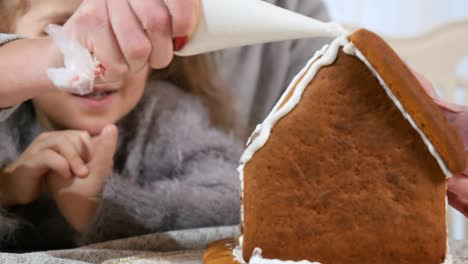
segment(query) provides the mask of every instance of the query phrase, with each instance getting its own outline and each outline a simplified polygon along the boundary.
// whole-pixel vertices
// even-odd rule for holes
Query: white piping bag
[[[339,25],[334,23],[325,23],[311,18],[279,7],[259,0],[201,0],[201,20],[195,32],[191,37],[185,48],[177,52],[176,55],[187,56],[199,54],[228,48],[270,42],[295,39],[317,37],[335,37],[349,33]]]

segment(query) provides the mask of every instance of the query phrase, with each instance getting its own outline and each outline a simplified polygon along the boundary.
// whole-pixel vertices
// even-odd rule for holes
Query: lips
[[[72,94],[75,96],[90,99],[99,100],[105,98],[105,97],[113,94],[117,92],[118,91],[113,90],[105,91],[106,90],[100,91],[96,91],[96,90],[91,93],[86,95],[84,95]]]
[[[83,107],[89,111],[100,111],[108,109],[111,105],[119,91],[119,89],[114,87],[95,87],[92,93],[85,95],[72,94],[73,97],[76,98],[78,103]]]

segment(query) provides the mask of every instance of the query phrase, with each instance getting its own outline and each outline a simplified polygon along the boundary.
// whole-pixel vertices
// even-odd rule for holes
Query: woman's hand
[[[65,177],[56,171],[52,172],[47,178],[48,187],[63,215],[74,228],[82,234],[86,231],[95,214],[99,204],[101,191],[108,177],[111,175],[113,167],[113,159],[117,144],[118,134],[117,128],[113,125],[108,125],[103,130],[99,136],[92,138],[93,148],[91,154],[91,159],[87,165],[89,169],[89,174],[87,178],[71,178]]]
[[[438,97],[430,81],[423,76],[417,73],[415,74],[426,91],[437,105],[443,110],[450,123],[451,123],[461,138],[464,144],[466,153],[468,153],[468,107],[460,105],[451,104],[443,101]],[[449,204],[456,209],[468,217],[468,168],[465,168],[464,172],[458,175],[455,175],[447,180],[447,188],[448,186],[447,195]]]
[[[92,52],[104,67],[105,71],[101,77],[105,82],[121,81],[127,73],[137,72],[148,66],[157,69],[166,67],[171,61],[174,55],[174,51],[182,48],[197,26],[200,14],[200,0],[168,0],[166,5],[164,0],[84,0],[79,8],[65,24],[63,29],[66,35],[77,41]]]
[[[468,168],[464,168],[466,169],[460,174],[453,176],[447,180],[447,188],[448,186],[447,195],[449,204],[456,209],[465,215],[465,217],[468,217]],[[440,107],[444,110],[448,119],[458,133],[462,140],[465,148],[465,152],[468,158],[468,107],[464,106],[447,104],[443,102],[439,102]]]
[[[68,179],[76,175],[80,177],[86,177],[88,174],[88,169],[85,164],[90,155],[89,152],[91,145],[91,138],[87,132],[71,131],[62,131],[58,132],[53,132],[43,133],[35,139],[16,161],[6,167],[2,172],[0,176],[2,182],[1,187],[3,196],[0,197],[2,206],[9,206],[19,204],[27,204],[32,202],[37,199],[41,192],[44,176],[51,171],[55,171],[63,177]]]

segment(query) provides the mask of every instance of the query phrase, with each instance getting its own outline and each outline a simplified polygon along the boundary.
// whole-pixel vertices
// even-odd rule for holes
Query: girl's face
[[[149,72],[149,68],[145,67],[140,72],[127,76],[123,82],[103,85],[96,85],[92,94],[84,97],[75,95],[56,89],[51,89],[51,91],[37,96],[33,100],[36,110],[41,117],[45,117],[46,121],[56,129],[66,129],[85,130],[89,132],[93,135],[99,134],[103,127],[108,124],[117,122],[134,108],[143,95],[144,89]],[[16,22],[15,33],[30,37],[38,37],[45,36],[44,29],[48,24],[64,24],[77,8],[82,0],[41,0],[39,1],[29,1],[29,7],[23,15],[17,18]],[[14,1],[27,1],[25,0],[11,0]]]

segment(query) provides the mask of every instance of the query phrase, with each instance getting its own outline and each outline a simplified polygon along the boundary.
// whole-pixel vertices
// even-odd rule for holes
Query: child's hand
[[[135,73],[149,66],[157,69],[166,67],[173,58],[174,51],[182,48],[188,40],[188,36],[194,32],[200,16],[200,0],[168,0],[166,5],[164,0],[84,0],[78,9],[63,27],[64,33],[69,37],[78,42],[93,53],[105,69],[101,79],[107,82],[121,81],[128,72]]]
[[[37,199],[42,189],[42,183],[45,175],[51,171],[56,172],[65,178],[69,178],[75,175],[82,177],[86,177],[88,173],[88,169],[85,164],[89,156],[89,152],[91,145],[91,138],[87,132],[71,131],[61,131],[59,132],[48,132],[42,134],[36,138],[16,161],[6,167],[2,172],[2,190],[4,195],[3,206],[8,206],[18,204],[27,204]]]
[[[100,200],[100,194],[107,178],[111,175],[113,167],[113,157],[117,146],[118,132],[117,128],[113,125],[108,125],[103,130],[100,135],[92,139],[93,147],[90,162],[87,164],[89,168],[89,173],[88,177],[83,179],[77,178],[68,178],[55,171],[50,174],[47,179],[49,188],[59,208],[66,219],[75,229],[81,233],[85,232],[90,222],[94,216]]]

